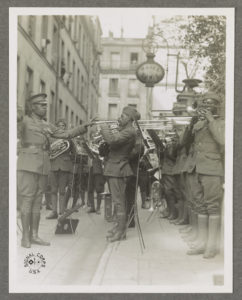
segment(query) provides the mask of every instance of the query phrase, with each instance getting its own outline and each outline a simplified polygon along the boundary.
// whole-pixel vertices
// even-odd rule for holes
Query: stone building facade
[[[26,110],[26,100],[32,93],[45,92],[48,96],[48,111],[47,120],[51,122],[55,122],[60,118],[65,118],[69,126],[74,126],[78,124],[82,121],[86,121],[97,113],[97,109],[99,85],[101,37],[102,33],[100,23],[98,17],[92,16],[62,16],[44,15],[36,16],[26,15],[18,17],[18,46],[17,69],[17,102]]]

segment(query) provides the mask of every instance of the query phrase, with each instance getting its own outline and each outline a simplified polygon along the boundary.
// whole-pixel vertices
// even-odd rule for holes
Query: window
[[[42,16],[41,29],[41,50],[44,55],[46,55],[47,49],[47,45],[48,45],[50,41],[47,39],[48,29],[48,16]]]
[[[77,73],[77,96],[78,102],[80,99],[79,100],[80,95],[80,71],[78,68]]]
[[[40,80],[40,85],[39,92],[41,93],[45,93],[46,91],[46,85],[44,81],[42,80]]]
[[[75,126],[78,126],[78,121],[79,123],[78,117],[77,115],[76,118]]]
[[[79,43],[78,48],[80,52],[80,56],[82,56],[82,49],[81,51],[82,47],[81,49],[82,41],[82,28],[80,24],[79,25]]]
[[[67,124],[67,128],[69,128],[69,108],[66,104],[65,115],[65,119]]]
[[[53,28],[52,49],[52,63],[55,69],[57,68],[57,59],[58,59],[57,55],[58,41],[58,37],[57,28],[54,24]]]
[[[34,41],[35,33],[36,17],[34,16],[29,16],[28,32],[29,35]]]
[[[85,34],[83,34],[83,43],[82,47],[83,45],[82,50],[82,57],[84,60],[85,62],[85,55],[86,41]]]
[[[61,41],[60,58],[61,56],[60,69],[60,77],[63,79],[66,72],[66,68],[64,55],[65,47],[64,41]]]
[[[61,42],[60,56],[62,61],[64,61],[65,53],[65,45],[63,39]]]
[[[119,92],[118,89],[118,79],[116,78],[110,78],[109,83],[109,93],[110,95],[114,95],[117,96]]]
[[[67,71],[68,75],[67,73],[67,78],[66,83],[69,88],[70,82],[70,53],[68,50],[67,57]]]
[[[72,23],[73,21],[72,16],[69,16],[68,19],[68,30],[71,34]]]
[[[80,102],[83,102],[83,93],[84,85],[83,87],[84,81],[84,79],[82,75],[81,78],[81,85],[80,98]]]
[[[75,112],[71,111],[71,118],[70,122],[72,127],[74,126],[74,113]]]
[[[67,57],[67,72],[70,72],[70,53],[68,50]]]
[[[46,39],[47,38],[48,22],[48,16],[42,16],[41,32],[41,35],[42,39]]]
[[[51,92],[51,99],[49,103],[49,121],[52,123],[54,123],[54,118],[55,116],[54,117],[55,112],[54,114],[55,102],[55,94],[52,90]]]
[[[29,98],[31,94],[33,91],[33,70],[31,68],[27,67],[26,71],[25,86],[25,91],[26,95],[25,99]]]
[[[76,96],[75,83],[75,75],[76,69],[75,71],[76,67],[75,61],[73,61],[72,72],[72,91],[74,95],[75,96]]]
[[[120,66],[120,53],[114,52],[112,52],[111,55],[111,68],[114,69],[119,68]]]
[[[113,120],[113,119],[117,119],[118,117],[118,109],[117,104],[109,104],[108,109],[108,119]]]
[[[138,62],[138,53],[131,53],[130,56],[130,62],[133,66],[135,63],[135,66]]]
[[[60,98],[59,100],[58,115],[58,119],[62,118],[63,116],[63,102]]]
[[[78,18],[76,15],[74,18],[74,35],[73,39],[74,37],[74,42],[77,47],[78,43],[78,39],[77,41],[78,36],[77,32],[78,34]]]
[[[135,97],[137,96],[138,88],[138,83],[136,79],[129,79],[128,84],[128,96],[131,97]]]

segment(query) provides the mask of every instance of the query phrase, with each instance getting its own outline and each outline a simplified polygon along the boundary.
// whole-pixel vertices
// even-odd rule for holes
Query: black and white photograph
[[[12,7],[9,11],[9,105],[11,110],[9,126],[9,186],[9,292],[14,293],[233,293],[233,170],[234,102],[234,8],[130,8]]]

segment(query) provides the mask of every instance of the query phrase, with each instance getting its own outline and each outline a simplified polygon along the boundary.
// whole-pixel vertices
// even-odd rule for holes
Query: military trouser
[[[57,194],[59,191],[59,210],[61,214],[63,213],[66,207],[66,200],[65,198],[66,188],[70,187],[72,183],[72,180],[73,174],[70,172],[59,170],[57,171],[51,171],[50,179],[51,185],[51,190],[52,208],[53,212],[57,212]]]
[[[132,176],[128,178],[126,188],[126,216],[128,224],[130,227],[134,227],[135,226],[134,211],[135,200],[136,186],[136,176]]]
[[[104,192],[105,179],[103,175],[101,174],[93,174],[91,171],[89,175],[88,188],[88,202],[91,208],[95,209],[94,198],[94,192],[98,193],[97,194],[97,201],[98,199],[97,205],[97,209],[100,209],[100,198],[101,200],[100,193]]]
[[[38,237],[38,233],[40,218],[40,212],[42,199],[44,194],[47,183],[47,176],[36,173],[25,171],[17,171],[17,182],[18,198],[21,199],[20,211],[21,211],[22,232],[22,236],[21,245],[26,248],[30,248],[30,237],[31,239],[31,243],[37,243],[40,245],[50,245]]]
[[[199,174],[195,172],[191,174],[194,176],[189,176],[189,182],[191,189],[191,194],[194,201],[194,209],[198,214],[220,215],[221,205],[223,192],[222,191],[222,178],[219,176],[207,175]]]
[[[21,213],[25,214],[26,213],[40,213],[42,199],[46,188],[47,182],[47,175],[44,175],[27,171],[18,171],[17,174],[17,180],[18,200],[19,198],[21,203],[20,205],[20,209]]]
[[[118,221],[118,226],[120,230],[124,230],[125,229],[126,219],[126,193],[125,195],[127,182],[128,177],[108,177],[110,191],[116,212],[117,217]]]
[[[178,199],[180,195],[179,196],[178,188],[175,177],[174,175],[168,175],[164,174],[162,177],[162,183],[164,190],[164,191],[166,198],[167,201],[172,201],[177,202]]]

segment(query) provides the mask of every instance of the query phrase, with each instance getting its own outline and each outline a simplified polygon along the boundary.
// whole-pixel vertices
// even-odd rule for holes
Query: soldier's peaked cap
[[[219,102],[221,102],[221,98],[216,93],[212,92],[208,92],[204,94],[202,98],[202,100],[211,99],[215,100]]]
[[[140,118],[141,117],[139,112],[134,108],[130,106],[127,106],[123,108],[123,113],[127,115],[132,119],[135,120],[139,120]]]
[[[29,103],[34,104],[39,103],[43,104],[47,104],[47,98],[46,100],[47,94],[44,93],[41,93],[33,95],[28,99]]]

